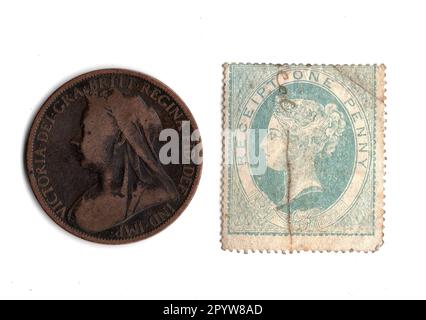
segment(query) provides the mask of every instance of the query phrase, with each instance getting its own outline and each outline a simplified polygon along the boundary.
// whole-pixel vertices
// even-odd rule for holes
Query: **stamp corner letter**
[[[383,244],[384,154],[384,103],[385,65],[326,65],[224,64],[223,121],[222,233],[222,249],[244,251],[375,251]]]

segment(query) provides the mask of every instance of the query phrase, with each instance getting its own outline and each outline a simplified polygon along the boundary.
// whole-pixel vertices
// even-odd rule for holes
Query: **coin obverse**
[[[122,69],[104,69],[83,74],[65,83],[50,96],[37,113],[29,133],[26,152],[26,167],[31,186],[37,199],[47,214],[61,227],[80,238],[98,243],[119,244],[141,240],[157,233],[172,223],[188,205],[198,185],[202,167],[202,146],[196,122],[183,101],[169,88],[156,79],[141,73]]]

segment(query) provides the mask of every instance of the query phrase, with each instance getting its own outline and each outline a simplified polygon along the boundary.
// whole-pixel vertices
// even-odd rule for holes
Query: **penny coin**
[[[103,69],[83,74],[67,82],[54,92],[41,107],[34,120],[29,133],[26,152],[26,167],[31,186],[37,199],[47,214],[61,227],[80,238],[100,243],[111,244],[127,243],[147,238],[171,224],[187,206],[194,194],[199,181],[202,167],[202,146],[196,122],[183,101],[167,86],[150,76],[134,71],[119,69]]]

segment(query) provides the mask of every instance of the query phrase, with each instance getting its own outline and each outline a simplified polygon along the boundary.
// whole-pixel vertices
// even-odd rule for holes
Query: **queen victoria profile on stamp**
[[[385,65],[277,65],[255,64],[224,64],[224,128],[222,192],[222,244],[224,249],[250,251],[284,251],[289,252],[307,250],[332,251],[376,251],[383,242],[384,118],[384,85]]]

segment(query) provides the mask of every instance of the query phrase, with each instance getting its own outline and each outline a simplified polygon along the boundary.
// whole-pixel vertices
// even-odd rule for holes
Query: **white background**
[[[1,1],[0,8],[0,95],[1,100],[0,135],[0,298],[168,298],[175,299],[222,298],[425,298],[426,275],[425,146],[426,107],[425,102],[426,85],[425,8],[421,1],[324,1],[167,1],[74,1],[69,2],[49,1]],[[385,245],[375,254],[354,253],[244,254],[225,252],[220,249],[220,219],[219,194],[221,146],[221,95],[222,67],[223,62],[317,63],[385,63],[387,67],[387,121],[386,143],[387,155]],[[45,98],[63,82],[83,72],[103,67],[125,67],[148,73],[170,86],[189,106],[201,130],[205,154],[203,175],[196,195],[184,214],[166,230],[145,241],[117,247],[99,245],[80,240],[58,228],[40,208],[29,188],[23,169],[24,142],[31,120]]]

